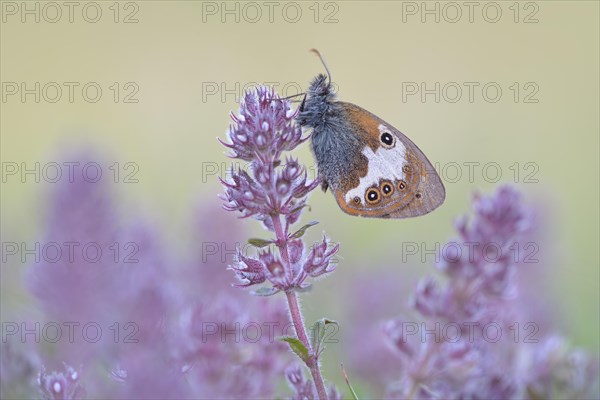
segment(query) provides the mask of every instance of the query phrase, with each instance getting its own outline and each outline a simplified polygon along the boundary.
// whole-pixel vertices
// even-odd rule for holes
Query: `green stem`
[[[322,400],[327,400],[327,393],[321,373],[317,354],[313,354],[313,350],[307,335],[298,301],[297,293],[292,288],[285,291],[290,312],[297,336],[309,352],[310,359],[306,364],[310,371],[317,390],[319,399]],[[287,230],[283,229],[279,215],[274,215],[272,219],[277,239],[277,246],[278,246],[287,271],[290,282],[294,278],[288,252],[287,241]]]
[[[292,290],[285,291],[292,319],[298,338],[305,346],[309,351],[311,357],[310,362],[306,364],[310,369],[313,380],[317,389],[319,400],[327,400],[327,393],[322,375],[321,373],[317,355],[313,353],[310,342],[308,339],[305,329],[302,316],[300,309],[296,292]]]

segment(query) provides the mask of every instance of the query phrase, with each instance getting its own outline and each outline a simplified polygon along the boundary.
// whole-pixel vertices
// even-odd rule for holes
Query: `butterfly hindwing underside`
[[[339,184],[331,188],[340,207],[348,214],[367,217],[388,218],[406,218],[427,214],[442,204],[445,198],[445,190],[440,178],[427,158],[413,142],[391,125],[367,111],[350,103],[338,102],[339,110],[345,114],[348,126],[364,145],[360,159],[351,160],[353,167],[349,175],[341,178]]]

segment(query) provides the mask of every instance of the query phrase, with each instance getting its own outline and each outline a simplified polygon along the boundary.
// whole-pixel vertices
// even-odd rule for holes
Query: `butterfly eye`
[[[365,197],[367,201],[368,204],[374,204],[378,203],[381,199],[380,191],[376,188],[371,188],[367,190]]]
[[[358,205],[359,203],[360,205],[361,199],[357,196],[355,196],[353,199],[354,204]]]
[[[398,189],[402,191],[405,190],[406,187],[406,183],[402,180],[400,180],[398,184]]]
[[[382,193],[384,197],[387,197],[393,194],[394,190],[394,186],[388,181],[383,181],[380,187]]]
[[[411,170],[409,165],[405,165],[402,167],[402,171],[405,173],[409,173],[410,171]]]
[[[380,139],[381,142],[385,148],[391,148],[393,147],[395,143],[395,139],[393,135],[389,132],[385,132],[381,134]]]
[[[420,199],[422,196],[423,195],[419,192],[417,192],[415,196],[417,199]]]

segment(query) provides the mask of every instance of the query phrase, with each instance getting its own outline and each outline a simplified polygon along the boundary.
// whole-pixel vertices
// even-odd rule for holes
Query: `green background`
[[[339,269],[331,277],[318,283],[313,294],[302,303],[310,321],[324,315],[350,325],[353,317],[346,305],[356,301],[348,287],[358,277],[389,270],[410,290],[419,276],[433,273],[433,259],[400,261],[400,242],[426,243],[430,247],[453,237],[452,218],[466,212],[473,191],[491,192],[495,186],[493,168],[484,176],[481,166],[496,162],[503,174],[499,182],[515,182],[542,214],[548,238],[540,247],[542,264],[539,280],[548,283],[539,296],[553,304],[561,330],[577,344],[597,354],[599,331],[599,115],[599,4],[595,1],[544,1],[518,4],[516,18],[514,2],[497,2],[502,12],[499,22],[487,22],[481,11],[488,2],[479,3],[470,22],[467,7],[461,6],[462,19],[451,23],[456,11],[439,2],[440,20],[427,13],[421,21],[422,2],[364,1],[277,3],[270,22],[267,7],[259,1],[261,16],[243,3],[226,2],[237,14],[221,15],[222,2],[164,1],[119,2],[119,22],[115,23],[114,2],[98,2],[103,13],[99,22],[87,23],[78,7],[71,23],[66,14],[56,23],[3,13],[1,36],[1,81],[29,84],[55,82],[97,82],[104,91],[98,103],[85,102],[78,88],[72,104],[63,85],[63,96],[57,103],[9,96],[1,102],[2,162],[28,163],[60,161],[60,152],[83,143],[99,148],[112,161],[137,163],[139,183],[112,185],[124,214],[149,209],[153,219],[163,226],[165,240],[175,251],[184,252],[192,245],[185,238],[190,229],[190,214],[201,197],[213,202],[221,188],[211,170],[215,166],[223,177],[228,160],[215,137],[224,137],[229,121],[228,112],[237,110],[237,97],[248,82],[272,82],[287,95],[298,93],[323,67],[309,49],[318,48],[327,60],[342,100],[353,102],[379,115],[414,140],[431,161],[445,167],[446,203],[430,215],[412,220],[383,221],[352,218],[339,211],[332,196],[316,190],[309,201],[313,209],[302,218],[321,222],[307,237],[316,241],[323,231],[341,246]],[[16,241],[27,241],[38,234],[43,223],[44,195],[51,186],[9,177],[2,185],[2,235]],[[2,265],[2,313],[24,307],[29,301],[20,279],[26,266],[12,262]],[[429,88],[454,82],[464,90],[456,103],[450,86],[437,103],[432,95],[407,97],[404,88],[412,82]],[[485,100],[481,88],[490,81],[503,89],[498,102]],[[136,103],[123,102],[128,81],[137,84]],[[338,344],[324,360],[330,372],[338,366]],[[307,145],[296,152],[303,163],[314,165]],[[469,102],[466,82],[477,82],[473,102]],[[464,162],[480,162],[471,180]],[[408,298],[408,292],[390,300],[400,308]],[[110,86],[116,81],[122,90],[116,103]],[[250,220],[239,225],[264,235]],[[403,13],[413,5],[420,9],[416,16]],[[133,12],[136,23],[123,23],[124,17]],[[454,165],[460,165],[462,176],[454,180]],[[517,81],[520,91],[515,103],[513,85]],[[525,179],[535,167],[535,183]],[[515,178],[514,166],[516,162],[521,173]],[[431,10],[437,2],[426,2]]]

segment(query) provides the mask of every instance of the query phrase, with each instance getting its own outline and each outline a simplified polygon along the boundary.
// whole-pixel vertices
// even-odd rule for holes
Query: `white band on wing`
[[[393,148],[387,148],[380,146],[375,153],[368,145],[363,149],[362,154],[366,156],[368,160],[368,171],[366,176],[360,178],[359,185],[349,191],[345,195],[345,202],[350,203],[354,197],[358,197],[363,201],[367,189],[374,185],[378,185],[381,179],[387,179],[392,181],[405,179],[402,167],[406,162],[406,150],[402,142],[384,125],[380,124],[378,128],[381,133],[388,132],[394,136],[395,140],[395,144]]]

